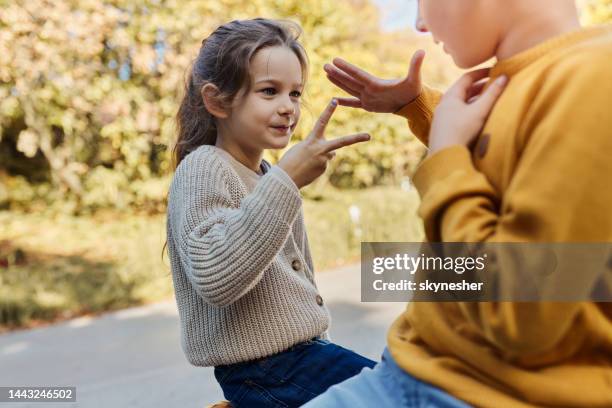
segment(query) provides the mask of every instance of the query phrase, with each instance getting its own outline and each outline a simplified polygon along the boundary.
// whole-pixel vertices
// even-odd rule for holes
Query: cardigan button
[[[319,306],[323,306],[323,298],[319,295],[316,296],[316,301]]]
[[[477,151],[478,155],[481,159],[485,156],[487,152],[490,139],[490,134],[486,133],[482,135],[478,144]]]
[[[299,260],[295,259],[296,260],[293,260],[291,264],[293,269],[296,271],[299,271],[301,268],[301,262]]]

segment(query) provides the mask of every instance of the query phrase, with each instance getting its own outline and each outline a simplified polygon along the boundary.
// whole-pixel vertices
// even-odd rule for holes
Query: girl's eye
[[[297,98],[301,97],[301,92],[297,91],[293,91],[290,95],[293,97]]]
[[[273,88],[269,87],[269,88],[262,89],[261,92],[265,94],[265,95],[272,96],[276,94],[276,90]]]

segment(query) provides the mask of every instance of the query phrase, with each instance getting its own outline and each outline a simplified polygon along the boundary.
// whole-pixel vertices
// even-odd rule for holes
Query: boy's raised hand
[[[468,146],[481,130],[498,98],[501,94],[507,82],[507,78],[503,76],[496,79],[484,92],[480,93],[483,88],[483,80],[489,76],[489,69],[485,68],[472,71],[465,74],[445,93],[435,111],[429,137],[429,156],[442,149],[456,145]]]
[[[369,140],[371,135],[365,133],[361,133],[329,140],[325,140],[325,129],[338,104],[337,99],[332,99],[317,121],[308,137],[288,150],[283,156],[278,164],[292,179],[299,189],[309,184],[325,172],[329,160],[333,158],[337,149]]]
[[[400,79],[382,79],[374,76],[340,58],[335,58],[332,64],[326,64],[324,68],[330,81],[354,97],[355,98],[337,98],[340,105],[361,108],[367,111],[385,113],[394,113],[418,97],[422,90],[421,67],[426,53],[422,50],[418,50],[413,56],[407,77]]]

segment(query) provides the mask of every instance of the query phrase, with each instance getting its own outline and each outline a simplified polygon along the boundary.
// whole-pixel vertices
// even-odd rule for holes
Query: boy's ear
[[[215,85],[211,83],[206,83],[201,89],[201,94],[205,107],[215,118],[224,119],[228,117],[229,113],[223,104],[221,99],[219,89]]]

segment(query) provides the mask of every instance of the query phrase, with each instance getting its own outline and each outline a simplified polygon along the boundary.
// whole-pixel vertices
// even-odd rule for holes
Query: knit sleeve
[[[225,306],[235,302],[252,289],[261,279],[265,271],[283,246],[301,206],[301,197],[298,189],[292,180],[280,167],[274,166],[262,177],[252,193],[240,200],[238,179],[230,175],[230,169],[218,157],[211,155],[200,155],[187,163],[178,176],[179,180],[171,194],[172,205],[180,204],[177,210],[180,219],[181,231],[178,243],[188,279],[201,297],[210,305]]]
[[[437,90],[424,86],[422,92],[416,99],[399,110],[396,114],[401,116],[407,119],[411,130],[414,134],[424,145],[428,146],[429,133],[433,117],[433,113],[440,101],[442,94]]]
[[[414,182],[422,198],[419,214],[423,217],[427,236],[430,241],[459,242],[609,242],[612,238],[612,218],[610,209],[612,162],[609,157],[612,146],[610,131],[612,124],[609,108],[612,85],[611,76],[605,64],[592,62],[592,66],[578,63],[555,68],[541,87],[539,96],[531,103],[529,114],[538,123],[525,123],[523,128],[532,129],[511,182],[504,194],[505,213],[500,213],[496,191],[483,173],[476,169],[469,150],[462,146],[448,147],[425,160],[415,174]],[[462,310],[470,320],[479,324],[490,340],[504,349],[527,353],[549,349],[566,334],[582,305],[578,303],[484,303],[462,304]],[[592,288],[591,275],[583,277],[577,290]],[[564,260],[558,260],[559,265],[564,265]]]

